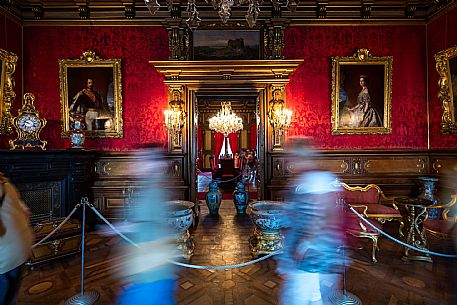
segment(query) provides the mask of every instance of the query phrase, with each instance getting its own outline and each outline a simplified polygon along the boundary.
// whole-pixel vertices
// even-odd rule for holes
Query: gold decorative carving
[[[191,56],[190,53],[190,35],[189,30],[186,25],[182,25],[179,20],[174,19],[168,23],[168,28],[167,26],[169,40],[170,60],[189,60]]]
[[[255,228],[252,235],[250,236],[249,241],[250,250],[253,257],[257,257],[260,255],[270,254],[271,253],[283,249],[283,236],[279,233],[268,234],[262,232],[256,228]]]
[[[284,47],[284,29],[287,25],[284,21],[277,25],[278,21],[275,21],[274,24],[270,24],[266,26],[263,37],[264,49],[264,59],[283,59],[284,57],[283,53]]]
[[[169,106],[165,113],[165,126],[168,131],[169,152],[182,152],[183,148],[183,130],[182,130],[186,123],[186,119],[187,115],[185,111],[185,103],[183,99],[183,94],[184,88],[180,85],[169,85],[169,92],[170,95],[169,100]]]
[[[0,134],[8,135],[12,133],[12,123],[11,106],[16,96],[14,89],[15,83],[13,75],[15,71],[16,65],[18,58],[14,53],[6,51],[7,50],[0,49]]]
[[[439,88],[438,98],[442,105],[443,110],[442,119],[442,132],[446,134],[457,133],[457,116],[456,112],[457,102],[457,46],[455,46],[439,52],[434,56],[436,61],[436,69],[440,77],[438,82]]]
[[[285,86],[284,84],[273,84],[270,86],[271,90],[271,94],[272,98],[269,102],[268,118],[270,123],[273,127],[273,150],[284,150],[285,131],[290,127],[292,112],[285,108],[285,102],[283,96],[284,96]]]

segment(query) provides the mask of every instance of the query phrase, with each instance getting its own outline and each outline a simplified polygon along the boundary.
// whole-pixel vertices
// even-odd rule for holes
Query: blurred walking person
[[[313,154],[309,139],[296,137],[289,139],[289,149],[293,159],[293,167],[297,177],[289,202],[285,205],[284,234],[285,238],[283,253],[278,256],[278,270],[285,278],[281,292],[280,301],[281,305],[316,305],[323,304],[320,283],[324,277],[336,285],[343,260],[342,256],[338,252],[338,248],[343,244],[343,234],[341,230],[339,211],[336,205],[338,188],[335,183],[337,178],[331,173],[319,170],[311,159]]]
[[[22,201],[18,191],[10,181],[0,173],[0,305],[12,305],[16,303],[16,297],[20,287],[22,275],[23,266],[30,254],[33,241],[33,235],[32,230],[29,224],[29,210]]]
[[[175,268],[167,261],[176,256],[175,233],[166,222],[168,211],[166,201],[169,200],[167,191],[164,187],[164,170],[166,165],[159,145],[153,145],[141,150],[137,155],[135,165],[132,169],[137,178],[137,190],[133,197],[133,202],[130,219],[133,224],[132,240],[138,244],[138,248],[132,246],[123,273],[127,280],[132,283],[121,295],[118,301],[118,305],[176,305],[174,298],[176,277]]]

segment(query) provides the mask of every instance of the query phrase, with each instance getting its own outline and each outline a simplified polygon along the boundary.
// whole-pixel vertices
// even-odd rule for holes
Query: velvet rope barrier
[[[457,255],[445,254],[435,252],[427,250],[420,249],[408,244],[401,241],[386,233],[379,229],[374,225],[366,219],[353,208],[349,206],[349,209],[367,224],[381,234],[385,236],[395,242],[413,250],[424,253],[432,255],[444,257],[449,258],[457,258]]]

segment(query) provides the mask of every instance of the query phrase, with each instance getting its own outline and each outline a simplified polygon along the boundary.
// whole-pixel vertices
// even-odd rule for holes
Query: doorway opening
[[[196,104],[195,111],[198,117],[196,126],[197,160],[197,179],[198,199],[204,200],[210,181],[217,181],[224,199],[231,199],[237,182],[243,182],[250,194],[250,198],[258,198],[257,184],[258,154],[258,126],[259,122],[258,93],[232,90],[227,94],[222,94],[214,92],[199,91],[196,95]],[[226,139],[222,133],[210,129],[209,119],[216,116],[224,102],[230,102],[232,113],[241,118],[243,126],[241,130],[229,134]]]

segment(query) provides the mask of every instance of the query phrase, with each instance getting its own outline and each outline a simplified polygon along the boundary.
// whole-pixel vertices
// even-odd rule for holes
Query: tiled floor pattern
[[[435,257],[434,263],[414,262],[406,264],[401,261],[402,248],[384,237],[380,241],[379,263],[375,264],[370,263],[369,245],[362,242],[364,248],[351,251],[351,263],[347,270],[347,288],[361,299],[364,305],[457,305],[455,275],[457,268],[456,261]],[[268,259],[259,263],[236,269],[214,271],[180,268],[176,300],[179,305],[233,304],[237,305],[278,304],[278,297],[282,281],[275,271],[276,265],[274,259]],[[248,243],[248,239],[253,227],[247,215],[236,216],[232,201],[223,201],[218,218],[208,215],[206,206],[202,203],[200,223],[192,234],[197,248],[190,263],[200,265],[225,265],[241,263],[251,260]],[[80,257],[72,256],[65,259],[37,266],[34,270],[28,270],[23,282],[17,305],[40,304],[45,305],[64,304],[64,300],[79,292],[80,288]],[[123,261],[125,243],[118,238],[101,236],[93,232],[88,236],[85,275],[85,290],[94,290],[100,293],[100,300],[95,304],[115,304],[116,296],[124,283],[118,272]],[[432,250],[449,252],[449,244],[431,240]],[[330,287],[323,285],[324,291],[333,291]],[[387,228],[391,232],[395,232],[395,228]]]

